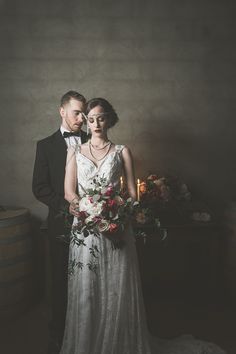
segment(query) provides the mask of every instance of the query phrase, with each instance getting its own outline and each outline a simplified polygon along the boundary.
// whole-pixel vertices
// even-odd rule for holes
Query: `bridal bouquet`
[[[125,225],[139,202],[133,202],[131,198],[126,198],[113,184],[109,183],[103,178],[94,178],[91,188],[85,191],[83,196],[78,202],[76,206],[78,213],[77,223],[73,225],[70,234],[70,242],[77,246],[86,246],[86,238],[90,235],[94,237],[106,237],[111,241],[111,245],[114,249],[123,247],[125,243],[122,231],[124,231]],[[97,264],[96,259],[98,256],[99,251],[95,242],[89,249],[92,259],[87,265],[90,270],[96,271]],[[69,265],[69,273],[73,274],[76,267],[83,268],[84,264],[78,260],[72,259]]]
[[[86,238],[90,235],[94,237],[104,237],[109,238],[114,249],[124,247],[125,243],[124,233],[123,232],[128,221],[132,222],[136,235],[143,237],[145,242],[147,234],[147,226],[152,228],[161,230],[159,220],[153,216],[147,208],[143,209],[138,202],[126,197],[125,193],[118,191],[112,183],[107,184],[106,178],[94,179],[91,189],[86,190],[77,205],[78,217],[77,222],[72,228],[70,235],[70,242],[75,245],[80,246],[86,246]],[[89,269],[96,271],[97,264],[96,259],[99,255],[99,251],[95,242],[89,249],[92,259],[88,264]],[[78,260],[75,259],[70,262],[69,274],[73,274],[76,267],[83,268],[84,264]]]
[[[128,218],[132,213],[138,202],[133,202],[131,198],[125,198],[112,184],[108,184],[104,178],[94,179],[92,188],[88,189],[78,203],[78,223],[73,226],[73,231],[81,233],[86,237],[90,235],[98,236],[101,234],[105,234],[114,241],[113,235],[123,230]]]

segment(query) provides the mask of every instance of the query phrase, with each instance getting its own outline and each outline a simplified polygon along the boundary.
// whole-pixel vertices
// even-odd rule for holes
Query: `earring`
[[[90,130],[88,124],[88,118],[85,113],[82,112],[82,114],[85,120],[86,124],[86,132],[88,136],[90,132]]]
[[[87,121],[87,135],[91,134],[90,133],[90,129]]]

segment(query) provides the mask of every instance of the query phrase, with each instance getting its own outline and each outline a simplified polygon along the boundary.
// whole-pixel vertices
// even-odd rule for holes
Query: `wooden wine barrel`
[[[226,225],[228,229],[227,239],[226,260],[226,281],[229,294],[233,300],[235,305],[236,299],[236,259],[235,255],[236,245],[236,202],[233,202],[228,205],[228,207],[226,211]]]
[[[6,207],[0,211],[0,318],[9,318],[14,317],[23,312],[29,307],[32,302],[33,294],[33,260],[32,243],[30,221],[30,215],[28,210],[24,208],[12,208]]]

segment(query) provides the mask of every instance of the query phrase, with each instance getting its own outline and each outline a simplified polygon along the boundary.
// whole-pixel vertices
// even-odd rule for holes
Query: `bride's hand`
[[[73,199],[71,203],[70,202],[69,210],[70,214],[71,214],[77,217],[79,216],[79,199]]]

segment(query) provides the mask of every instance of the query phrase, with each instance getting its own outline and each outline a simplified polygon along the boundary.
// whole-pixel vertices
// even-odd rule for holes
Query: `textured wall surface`
[[[36,141],[54,132],[60,124],[58,105],[61,95],[69,89],[79,90],[88,98],[101,95],[111,101],[120,116],[120,123],[110,131],[110,137],[114,142],[127,144],[133,151],[137,177],[143,177],[149,172],[177,174],[183,178],[193,190],[203,195],[206,200],[225,201],[235,198],[235,148],[234,141],[235,129],[236,40],[235,1],[154,0],[142,2],[130,0],[114,1],[109,0],[31,1],[27,0],[9,1],[1,0],[0,36],[1,40],[0,63],[1,153],[1,172],[0,177],[1,191],[0,204],[27,206],[36,215],[43,217],[47,210],[36,201],[31,192],[31,183]]]

